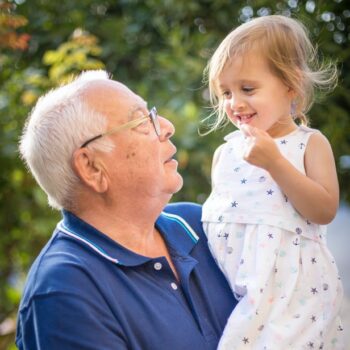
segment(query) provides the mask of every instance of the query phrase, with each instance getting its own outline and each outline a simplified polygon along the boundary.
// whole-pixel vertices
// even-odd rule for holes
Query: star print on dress
[[[316,316],[312,315],[311,320],[312,322],[316,322]]]
[[[317,261],[315,257],[312,257],[311,260],[312,265],[313,264],[317,263]]]
[[[300,143],[299,146],[300,149],[302,149],[306,146],[305,145],[304,143]]]
[[[315,295],[316,294],[318,293],[317,288],[311,288],[311,293]]]
[[[268,236],[271,240],[273,238],[273,234],[272,233],[268,233]]]
[[[237,167],[233,169],[235,170],[233,171],[238,172],[240,169],[240,167]]]
[[[242,339],[242,340],[244,344],[245,344],[249,343],[249,339],[245,337]]]
[[[313,342],[309,342],[308,345],[308,346],[311,350],[311,347],[313,350],[314,346],[314,343]]]
[[[246,184],[247,180],[248,179],[243,178],[242,180],[241,178],[241,184]]]
[[[231,203],[231,207],[237,207],[238,203],[235,201]]]
[[[267,194],[270,195],[271,195],[275,192],[271,189],[269,189],[268,191],[267,189]]]
[[[280,144],[287,144],[288,141],[284,139],[280,141]]]
[[[301,243],[299,243],[299,239],[297,237],[294,241],[293,239],[293,245],[297,246]]]
[[[302,233],[302,229],[298,227],[297,226],[296,230],[295,230],[298,235],[300,235]]]
[[[259,182],[265,182],[266,181],[266,177],[264,176],[260,176],[259,178]]]

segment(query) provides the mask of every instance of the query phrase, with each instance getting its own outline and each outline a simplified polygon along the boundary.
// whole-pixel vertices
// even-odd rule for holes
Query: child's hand
[[[275,143],[272,137],[266,132],[260,129],[247,125],[242,125],[240,129],[247,138],[247,146],[244,153],[243,158],[245,160],[251,164],[262,168],[268,171],[271,166],[279,159],[283,157]]]

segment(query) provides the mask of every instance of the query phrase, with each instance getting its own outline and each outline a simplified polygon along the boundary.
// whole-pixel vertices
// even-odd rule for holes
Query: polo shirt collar
[[[95,228],[68,211],[62,210],[63,220],[57,226],[58,231],[80,242],[85,245],[87,249],[91,249],[111,262],[125,266],[137,266],[145,263],[153,259],[133,252],[119,244]],[[176,215],[163,212],[158,218],[156,222],[156,227],[162,235],[167,243],[171,255],[182,256],[188,256],[198,241],[198,237],[194,231],[186,221],[180,217]]]

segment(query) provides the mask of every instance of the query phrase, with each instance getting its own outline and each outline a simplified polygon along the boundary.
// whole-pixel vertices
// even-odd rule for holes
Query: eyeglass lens
[[[157,135],[160,136],[161,133],[159,121],[157,112],[156,107],[153,107],[150,112],[150,117],[155,130]]]

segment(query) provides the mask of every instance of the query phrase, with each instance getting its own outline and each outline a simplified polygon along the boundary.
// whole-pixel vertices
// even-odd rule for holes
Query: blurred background
[[[319,128],[332,143],[337,165],[341,190],[341,205],[337,216],[329,229],[329,245],[338,263],[346,294],[342,310],[347,337],[350,329],[350,280],[345,280],[350,267],[349,249],[350,237],[350,49],[350,2],[343,0],[311,1],[285,0],[276,1],[222,0],[58,0],[0,0],[0,238],[0,350],[13,349],[16,314],[25,276],[33,260],[50,236],[61,214],[48,208],[45,195],[27,172],[18,156],[17,143],[26,117],[38,97],[47,90],[65,81],[82,70],[104,68],[116,79],[122,81],[147,100],[150,105],[156,105],[161,115],[170,119],[177,126],[174,141],[178,148],[179,170],[184,178],[184,187],[180,193],[174,196],[173,201],[185,200],[203,203],[210,190],[210,171],[212,154],[230,128],[202,137],[197,134],[202,120],[210,114],[207,89],[202,77],[203,70],[213,51],[230,30],[253,17],[271,14],[281,14],[298,18],[308,27],[324,58],[338,61],[339,85],[333,93],[318,100],[309,114],[312,127]]]

